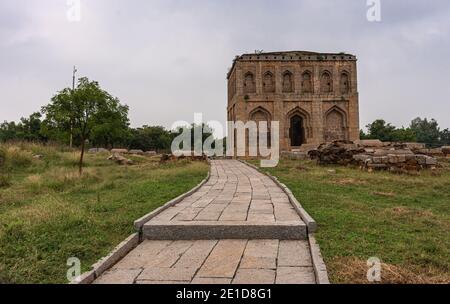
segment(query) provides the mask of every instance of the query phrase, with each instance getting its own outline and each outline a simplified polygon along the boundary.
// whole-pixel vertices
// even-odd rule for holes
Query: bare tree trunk
[[[82,140],[81,147],[81,151],[79,163],[79,174],[82,175],[83,166],[83,162],[85,146],[85,140],[83,135]]]
[[[72,150],[73,144],[73,126],[71,121],[70,130],[70,143],[69,145]]]

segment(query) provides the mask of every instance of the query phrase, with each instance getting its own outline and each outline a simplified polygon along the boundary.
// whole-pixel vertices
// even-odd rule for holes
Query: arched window
[[[340,90],[342,94],[346,94],[350,92],[349,76],[348,75],[346,72],[344,72],[341,74],[340,81]]]
[[[302,74],[302,92],[305,93],[312,93],[312,87],[313,89],[312,82],[312,77],[310,72],[308,71],[307,71]]]
[[[244,79],[244,92],[247,93],[254,93],[256,92],[256,88],[254,79],[254,75],[250,72],[249,72],[245,74]]]
[[[264,92],[269,93],[274,92],[275,90],[275,86],[273,74],[270,72],[266,72],[263,77],[263,84]]]
[[[321,92],[325,93],[329,93],[333,91],[333,87],[331,75],[329,72],[325,71],[322,75],[321,78]]]
[[[294,91],[293,80],[293,76],[291,72],[287,71],[283,73],[283,92],[289,93]]]

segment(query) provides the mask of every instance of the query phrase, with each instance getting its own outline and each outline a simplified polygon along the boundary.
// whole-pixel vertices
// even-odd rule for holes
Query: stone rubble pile
[[[323,164],[356,165],[362,169],[370,171],[375,170],[388,170],[394,172],[402,172],[419,171],[425,169],[435,169],[438,164],[437,158],[424,154],[418,152],[424,149],[421,144],[415,144],[391,143],[383,143],[379,141],[360,141],[356,142],[344,141],[337,141],[320,145],[316,150],[313,150],[308,153],[311,159],[317,160],[318,164],[325,165]]]
[[[176,156],[172,154],[162,154],[160,160],[160,162],[176,161],[181,160],[201,161],[205,161],[207,160],[207,156],[204,154],[200,155],[202,156],[191,155],[185,156],[187,155]]]
[[[120,165],[132,165],[133,163],[133,161],[124,157],[120,154],[119,153],[115,153],[109,157],[108,156],[108,160],[114,161],[115,162]]]
[[[133,149],[129,150],[125,149],[114,149],[110,150],[103,148],[92,148],[88,150],[88,153],[103,153],[122,154],[142,155],[149,156],[156,156],[158,152],[154,151],[144,151],[140,149]]]
[[[318,164],[322,165],[331,164],[348,165],[354,162],[354,156],[365,152],[364,148],[350,141],[333,141],[335,142],[321,144],[317,149],[309,151],[308,154],[311,159],[317,160]]]

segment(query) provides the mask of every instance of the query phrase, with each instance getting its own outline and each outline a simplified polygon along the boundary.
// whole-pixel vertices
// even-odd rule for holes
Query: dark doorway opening
[[[304,142],[304,135],[303,120],[300,116],[296,115],[291,118],[290,125],[290,132],[291,146],[298,147],[296,146],[301,146]]]

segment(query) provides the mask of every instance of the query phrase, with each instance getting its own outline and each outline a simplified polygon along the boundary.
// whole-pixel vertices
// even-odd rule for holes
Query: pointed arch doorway
[[[298,147],[305,143],[305,134],[303,118],[299,115],[295,115],[291,117],[290,122],[290,136],[291,146],[294,147]]]

